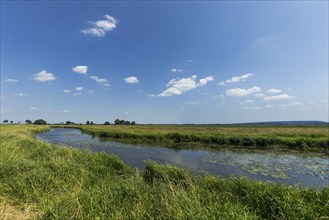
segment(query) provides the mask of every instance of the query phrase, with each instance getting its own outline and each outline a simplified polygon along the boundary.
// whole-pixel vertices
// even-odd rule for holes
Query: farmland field
[[[1,126],[0,169],[0,212],[1,218],[8,219],[138,219],[146,218],[165,219],[197,219],[201,218],[210,219],[320,219],[329,217],[329,190],[327,186],[320,190],[251,180],[235,177],[222,178],[210,175],[193,176],[190,172],[170,165],[160,165],[152,161],[148,161],[144,170],[135,170],[125,164],[115,156],[78,150],[38,141],[33,136],[37,133],[49,130],[50,126],[16,125]],[[138,126],[131,129],[140,129]]]

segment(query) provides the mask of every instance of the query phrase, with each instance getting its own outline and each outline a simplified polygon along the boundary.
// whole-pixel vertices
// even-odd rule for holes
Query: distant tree
[[[74,123],[70,121],[66,121],[65,125],[69,125]]]
[[[88,121],[87,120],[86,125],[90,125],[90,122]]]
[[[13,122],[11,119],[10,123],[12,124]]]
[[[105,121],[104,125],[110,125],[109,121]]]
[[[38,119],[34,121],[34,124],[39,125],[45,125],[48,123],[44,120],[42,119]]]
[[[131,125],[135,125],[136,124],[134,120],[133,122],[132,120]]]
[[[27,124],[32,124],[32,121],[28,119],[24,122]]]
[[[2,122],[4,123],[8,123],[9,121],[7,119]]]
[[[130,121],[125,121],[124,124],[126,125],[130,125]]]
[[[125,124],[125,120],[120,120],[120,125],[124,125]]]
[[[115,125],[119,125],[120,123],[120,119],[116,119],[114,122]]]
[[[90,125],[93,125],[95,123],[92,121],[91,120]]]

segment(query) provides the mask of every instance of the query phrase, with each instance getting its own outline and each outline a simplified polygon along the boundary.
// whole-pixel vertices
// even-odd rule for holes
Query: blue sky
[[[5,119],[16,121],[34,120],[42,117],[48,122],[64,122],[68,120],[84,124],[87,120],[99,123],[112,122],[117,118],[144,123],[229,123],[286,120],[328,120],[328,1],[307,1],[201,2],[176,2],[172,1],[152,2],[102,2],[72,1],[68,2],[14,1],[1,1],[1,122]]]

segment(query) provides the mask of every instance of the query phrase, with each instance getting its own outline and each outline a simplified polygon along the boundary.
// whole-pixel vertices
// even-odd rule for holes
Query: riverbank
[[[0,209],[2,216],[23,216],[35,219],[51,218],[60,219],[142,219],[146,218],[165,219],[256,219],[260,218],[271,219],[313,219],[329,217],[329,188],[324,188],[320,191],[300,187],[253,181],[242,178],[220,178],[209,175],[195,177],[187,171],[168,165],[160,165],[149,161],[143,171],[135,170],[125,164],[116,157],[102,153],[95,153],[57,146],[35,140],[34,134],[48,130],[48,126],[17,125],[1,126],[0,183]]]
[[[302,126],[280,125],[273,126],[259,125],[230,125],[224,126],[212,125],[136,125],[132,126],[118,125],[73,125],[71,126],[58,126],[62,127],[79,128],[82,132],[105,139],[109,139],[126,143],[153,144],[157,144],[171,147],[184,148],[212,148],[216,149],[225,146],[256,148],[262,149],[275,148],[325,152],[329,152],[329,126]]]

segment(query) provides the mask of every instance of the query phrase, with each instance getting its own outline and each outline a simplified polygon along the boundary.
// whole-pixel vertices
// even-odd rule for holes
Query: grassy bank
[[[93,135],[105,138],[134,143],[156,143],[171,146],[181,147],[194,146],[217,148],[221,146],[237,146],[266,148],[267,147],[277,147],[302,150],[314,150],[329,151],[329,126],[254,126],[243,125],[237,126],[206,126],[196,125],[192,126],[174,125],[143,125],[135,126],[113,125],[100,125],[86,126],[72,126],[80,129],[84,132]]]
[[[33,138],[34,134],[48,129],[47,126],[22,126],[1,126],[0,167],[0,215],[8,218],[52,219],[317,219],[329,217],[329,188],[325,188],[320,192],[313,189],[308,189],[271,183],[256,182],[241,178],[219,178],[209,175],[194,177],[187,171],[168,165],[159,165],[149,160],[144,171],[137,171],[126,165],[116,157],[101,153],[95,153],[57,146],[41,142]]]

